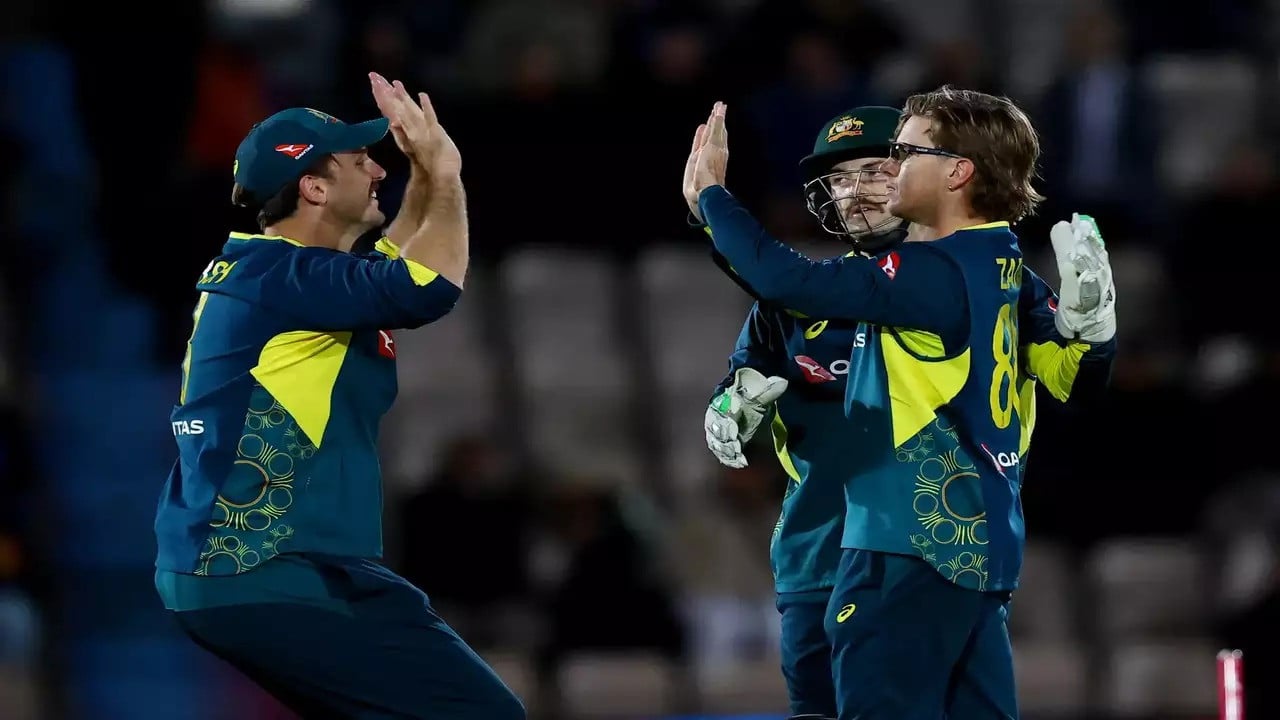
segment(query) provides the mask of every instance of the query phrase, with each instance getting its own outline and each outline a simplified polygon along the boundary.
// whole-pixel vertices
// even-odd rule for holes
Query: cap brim
[[[834,165],[845,161],[868,157],[887,158],[889,151],[889,144],[883,145],[871,145],[824,153],[812,154],[802,158],[799,164],[802,172],[813,177],[827,173]]]
[[[389,122],[385,117],[345,126],[343,132],[335,140],[334,146],[326,150],[334,153],[354,151],[372,146],[384,138],[389,130]]]

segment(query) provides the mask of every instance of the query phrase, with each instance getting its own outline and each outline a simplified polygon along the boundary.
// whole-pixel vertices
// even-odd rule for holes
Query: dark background
[[[307,104],[355,121],[374,115],[364,73],[372,69],[429,93],[464,156],[475,266],[465,299],[446,321],[400,338],[402,399],[385,424],[388,561],[421,585],[539,714],[550,718],[780,712],[784,709],[766,548],[783,482],[766,449],[746,471],[720,473],[703,445],[700,418],[748,303],[706,260],[700,236],[686,227],[678,182],[692,131],[717,98],[728,101],[733,156],[728,183],[778,235],[819,256],[836,252],[803,209],[797,165],[826,119],[857,104],[898,104],[907,94],[946,82],[1010,95],[1030,111],[1042,134],[1044,209],[1018,228],[1033,267],[1056,283],[1046,228],[1076,210],[1096,215],[1106,235],[1118,286],[1121,350],[1107,407],[1089,416],[1067,416],[1043,402],[1024,496],[1031,544],[1025,583],[1012,612],[1027,717],[1214,717],[1216,650],[1245,647],[1252,718],[1278,717],[1262,678],[1275,678],[1280,492],[1271,428],[1280,375],[1272,297],[1278,246],[1258,217],[1276,198],[1279,2],[1236,0],[1180,6],[1141,0],[404,0],[228,0],[144,5],[11,0],[0,13],[0,156],[4,169],[0,275],[0,713],[3,718],[282,718],[256,690],[176,633],[151,589],[154,500],[175,453],[167,428],[198,275],[230,230],[254,227],[229,205],[231,154],[250,124],[285,106]],[[375,151],[402,183],[405,165],[387,142]],[[394,210],[400,189],[389,181],[379,195]]]

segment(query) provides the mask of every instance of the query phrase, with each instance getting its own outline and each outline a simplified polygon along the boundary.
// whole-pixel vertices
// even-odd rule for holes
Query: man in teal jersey
[[[773,240],[722,186],[728,151],[721,103],[696,136],[693,165],[700,212],[713,231],[713,242],[737,274],[763,298],[810,316],[860,321],[866,342],[851,353],[845,398],[848,445],[857,462],[856,482],[845,482],[846,511],[839,568],[827,616],[840,718],[1016,717],[1011,655],[1005,621],[1008,596],[1016,585],[1023,539],[1019,454],[1031,422],[1020,410],[1018,312],[1023,278],[1021,253],[1008,225],[1030,212],[1039,198],[1030,185],[1039,146],[1027,117],[1009,101],[973,92],[945,89],[911,99],[885,169],[889,177],[886,210],[923,229],[919,237],[875,258],[812,262]],[[1088,273],[1064,279],[1063,302],[1077,318],[1090,303],[1111,307],[1111,286],[1090,275],[1091,287],[1105,289],[1101,298],[1081,296],[1074,288]],[[1086,247],[1097,238],[1081,220],[1076,244]]]
[[[770,419],[775,448],[790,479],[771,547],[782,633],[782,666],[794,715],[834,716],[836,703],[831,670],[831,648],[823,626],[838,563],[843,522],[843,484],[856,467],[855,456],[848,452],[843,400],[851,350],[866,344],[855,322],[810,318],[758,301],[751,311],[732,356],[728,375],[720,384],[706,416],[707,442],[719,461],[733,468],[745,464],[741,449],[764,419]],[[838,115],[821,128],[812,153],[802,161],[807,205],[825,231],[852,244],[854,254],[880,256],[906,239],[908,226],[885,211],[885,176],[878,169],[886,158],[901,114],[895,107],[858,107]],[[1065,340],[1055,326],[1057,296],[1030,269],[1024,268],[1024,287],[1020,298],[1019,317],[1028,373],[1019,375],[1022,416],[1031,418],[1035,379],[1042,375],[1047,388],[1058,400],[1096,395],[1106,385],[1115,341],[1091,343]],[[722,410],[736,393],[742,399],[735,414]],[[770,397],[789,387],[776,403]]]
[[[382,555],[382,491],[378,452],[378,424],[397,394],[395,329],[420,327],[448,313],[460,296],[468,263],[468,231],[459,151],[437,120],[425,93],[415,102],[401,85],[370,75],[375,100],[385,117],[351,126],[312,108],[285,109],[253,127],[235,154],[233,201],[259,207],[260,235],[233,233],[197,283],[200,293],[182,372],[181,392],[170,419],[180,454],[161,494],[155,525],[158,546],[156,586],[180,627],[199,645],[227,661],[303,717],[524,719],[523,705],[487,665],[436,615],[424,593],[375,562]],[[365,151],[389,131],[413,168],[403,206],[372,254],[360,257],[349,252],[360,234],[385,222],[375,191],[386,173]]]

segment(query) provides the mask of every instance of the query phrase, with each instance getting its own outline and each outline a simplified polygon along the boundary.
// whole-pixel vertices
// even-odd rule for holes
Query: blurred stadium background
[[[1106,412],[1072,419],[1043,403],[1025,499],[1031,537],[1025,579],[1011,613],[1026,718],[1216,718],[1215,650],[1244,647],[1251,719],[1280,718],[1275,702],[1280,601],[1280,488],[1270,423],[1280,392],[1280,357],[1272,296],[1280,249],[1263,217],[1277,197],[1280,1],[1258,0],[1181,4],[1139,0],[225,0],[142,4],[8,0],[0,12],[0,141],[5,162],[0,327],[0,718],[252,720],[287,717],[268,700],[175,631],[152,590],[152,510],[174,452],[167,424],[199,272],[230,230],[254,225],[228,205],[232,151],[251,123],[286,105],[309,104],[353,120],[374,114],[364,74],[373,69],[429,92],[464,155],[473,233],[474,277],[457,311],[439,324],[401,336],[401,401],[385,425],[388,562],[419,583],[541,718],[778,717],[785,709],[766,547],[784,482],[765,449],[748,470],[721,473],[702,444],[701,411],[743,319],[747,300],[707,262],[701,239],[687,228],[677,184],[692,130],[716,98],[728,100],[733,157],[729,182],[780,236],[817,255],[833,252],[803,211],[797,164],[825,119],[854,104],[890,103],[945,82],[1008,94],[1030,109],[1043,135],[1045,210],[1020,228],[1033,267],[1055,282],[1046,227],[1075,209],[1096,214],[1108,239],[1120,294],[1121,352]],[[399,189],[389,181],[380,194],[393,209]],[[378,157],[403,172],[389,143]]]

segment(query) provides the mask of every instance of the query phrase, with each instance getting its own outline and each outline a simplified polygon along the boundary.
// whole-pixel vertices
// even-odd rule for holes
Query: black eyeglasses
[[[889,144],[889,159],[900,164],[912,155],[930,155],[951,158],[962,158],[963,156],[943,149],[923,146],[894,141]]]

